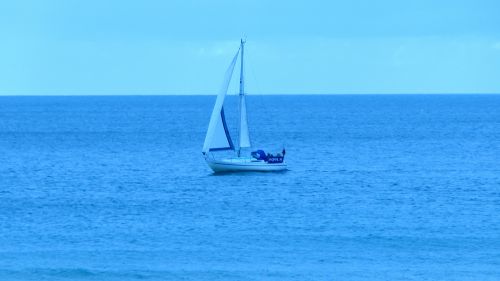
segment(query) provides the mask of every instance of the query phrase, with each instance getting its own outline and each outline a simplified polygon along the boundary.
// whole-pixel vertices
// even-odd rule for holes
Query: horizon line
[[[280,93],[258,94],[245,94],[248,96],[317,96],[350,95],[499,95],[500,93],[490,92],[480,92],[476,93],[472,92],[459,92],[455,93],[449,92],[438,93],[440,92],[418,93],[377,93],[372,93]],[[218,93],[210,94],[187,94],[165,93],[150,93],[142,94],[130,93],[108,94],[104,93],[76,94],[34,94],[30,93],[24,94],[4,94],[0,93],[0,97],[69,97],[73,96],[78,97],[90,96],[88,97],[104,96],[108,97],[109,96],[216,96]],[[237,96],[237,93],[226,94],[229,96]]]

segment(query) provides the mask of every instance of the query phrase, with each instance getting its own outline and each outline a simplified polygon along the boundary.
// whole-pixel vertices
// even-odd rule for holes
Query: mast
[[[240,81],[240,86],[239,90],[240,100],[244,93],[244,45],[245,43],[242,38],[241,41],[241,56]]]
[[[244,88],[244,47],[245,41],[241,38],[241,44],[240,48],[241,52],[241,59],[240,78],[239,101],[240,116],[239,129],[239,146],[237,152],[237,156],[240,157],[241,148],[250,147],[250,141],[248,127],[246,108],[246,104]]]

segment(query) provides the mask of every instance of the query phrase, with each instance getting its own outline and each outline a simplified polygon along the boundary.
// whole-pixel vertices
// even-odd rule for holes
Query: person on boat
[[[284,157],[286,152],[285,149],[286,148],[283,148],[282,153],[283,157]]]

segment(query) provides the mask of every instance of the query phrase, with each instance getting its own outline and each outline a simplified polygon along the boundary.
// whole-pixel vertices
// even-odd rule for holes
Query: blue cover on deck
[[[253,157],[258,160],[267,160],[267,158],[266,153],[262,150],[259,150],[251,152],[252,157]]]

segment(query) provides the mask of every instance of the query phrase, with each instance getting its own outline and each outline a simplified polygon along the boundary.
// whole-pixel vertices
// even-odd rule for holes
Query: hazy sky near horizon
[[[215,94],[219,88],[226,68],[238,47],[240,36],[246,36],[247,86],[249,94],[346,93],[500,93],[500,1],[490,0],[419,0],[283,1],[250,0],[246,1],[222,0],[202,1],[188,0],[150,1],[86,0],[18,0],[1,2],[0,10],[0,95],[31,94]]]

